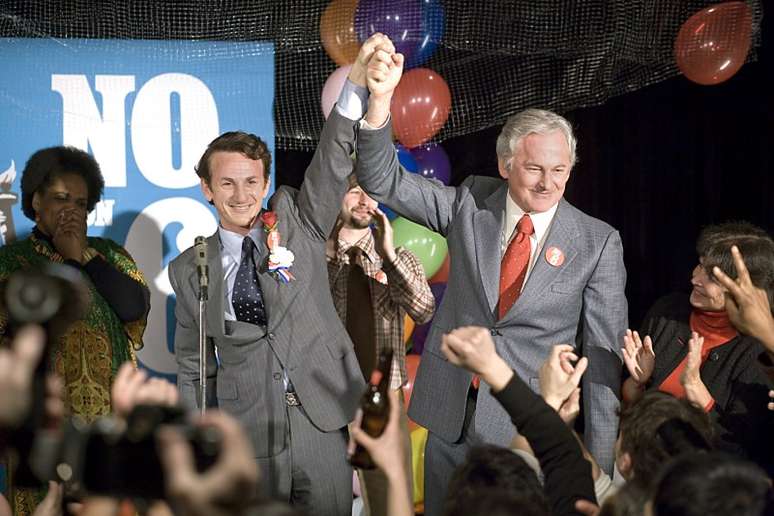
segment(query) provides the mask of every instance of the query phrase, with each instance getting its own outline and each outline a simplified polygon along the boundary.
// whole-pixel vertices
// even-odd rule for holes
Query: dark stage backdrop
[[[763,21],[763,45],[759,50],[759,62],[746,64],[735,77],[718,86],[701,86],[679,77],[612,99],[603,105],[565,113],[576,129],[579,142],[579,159],[567,188],[566,199],[582,210],[609,223],[620,231],[623,241],[628,278],[626,291],[629,302],[630,325],[637,328],[650,305],[661,296],[673,291],[689,291],[691,271],[697,262],[694,246],[698,233],[704,225],[735,219],[748,220],[772,232],[774,225],[774,209],[771,202],[774,189],[774,45],[772,35],[774,24],[769,14]],[[497,176],[495,145],[500,126],[442,142],[453,166],[453,184],[458,184],[470,174]],[[312,153],[293,151],[277,151],[278,183],[299,186]]]

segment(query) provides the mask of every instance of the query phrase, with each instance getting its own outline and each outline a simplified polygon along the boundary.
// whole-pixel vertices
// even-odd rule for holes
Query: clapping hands
[[[638,332],[627,329],[624,339],[624,346],[622,349],[623,359],[631,377],[637,384],[642,385],[647,383],[653,373],[655,362],[655,355],[650,336],[645,336],[644,340],[640,338]]]

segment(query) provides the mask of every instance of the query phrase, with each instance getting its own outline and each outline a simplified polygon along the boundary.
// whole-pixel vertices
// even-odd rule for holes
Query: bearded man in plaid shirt
[[[378,208],[378,204],[357,185],[353,174],[350,178],[350,188],[344,197],[338,221],[327,246],[328,271],[332,295],[337,312],[352,338],[363,376],[368,380],[381,352],[390,348],[393,352],[390,387],[397,390],[407,382],[405,359],[406,351],[403,337],[405,313],[418,324],[426,323],[432,318],[435,301],[419,259],[408,250],[394,247],[392,227],[386,215]],[[372,516],[386,514],[387,480],[379,470],[359,471],[364,500]],[[404,435],[407,460],[410,465],[410,444],[406,411],[401,410],[401,429]]]

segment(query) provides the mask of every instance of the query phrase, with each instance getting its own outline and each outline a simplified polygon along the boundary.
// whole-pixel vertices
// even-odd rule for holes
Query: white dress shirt
[[[241,262],[242,254],[243,235],[227,230],[219,225],[218,232],[220,243],[221,261],[224,274],[225,297],[224,304],[224,316],[225,320],[236,321],[235,311],[231,300],[237,273]],[[262,225],[260,224],[250,230],[249,234],[257,248],[258,244],[258,239],[263,237]]]

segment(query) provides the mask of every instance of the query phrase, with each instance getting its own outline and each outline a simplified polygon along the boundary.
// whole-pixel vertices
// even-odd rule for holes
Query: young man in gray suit
[[[336,222],[352,168],[356,121],[362,109],[352,88],[365,85],[365,67],[378,38],[371,38],[363,46],[335,109],[331,111],[300,191],[281,186],[269,202],[270,212],[260,212],[269,184],[270,155],[264,142],[255,135],[229,131],[212,141],[197,167],[204,196],[217,210],[220,222],[217,232],[208,238],[209,296],[206,307],[208,408],[221,408],[237,418],[250,436],[267,493],[303,507],[310,514],[348,516],[352,503],[352,471],[346,456],[347,429],[365,385],[351,342],[334,308],[328,283],[325,244]],[[188,249],[169,265],[169,279],[177,296],[175,350],[178,367],[178,383],[183,403],[192,408],[198,406],[199,375],[197,273],[193,249]]]
[[[435,317],[415,383],[409,416],[430,430],[425,457],[425,506],[428,516],[440,514],[450,474],[472,445],[482,442],[509,445],[516,430],[485,384],[447,361],[440,351],[441,336],[457,327],[473,325],[489,328],[499,352],[512,368],[538,391],[538,369],[555,343],[576,344],[590,362],[582,384],[582,394],[586,443],[601,465],[610,472],[617,431],[622,362],[620,355],[621,339],[627,326],[627,305],[624,292],[626,278],[620,236],[612,227],[579,211],[562,198],[575,159],[576,143],[570,123],[555,113],[530,108],[509,118],[497,141],[499,172],[506,181],[471,175],[458,187],[448,187],[404,170],[399,163],[391,141],[390,102],[402,73],[403,57],[380,48],[368,65],[369,109],[359,131],[356,171],[360,185],[373,197],[404,216],[446,236],[452,265],[447,290]]]

